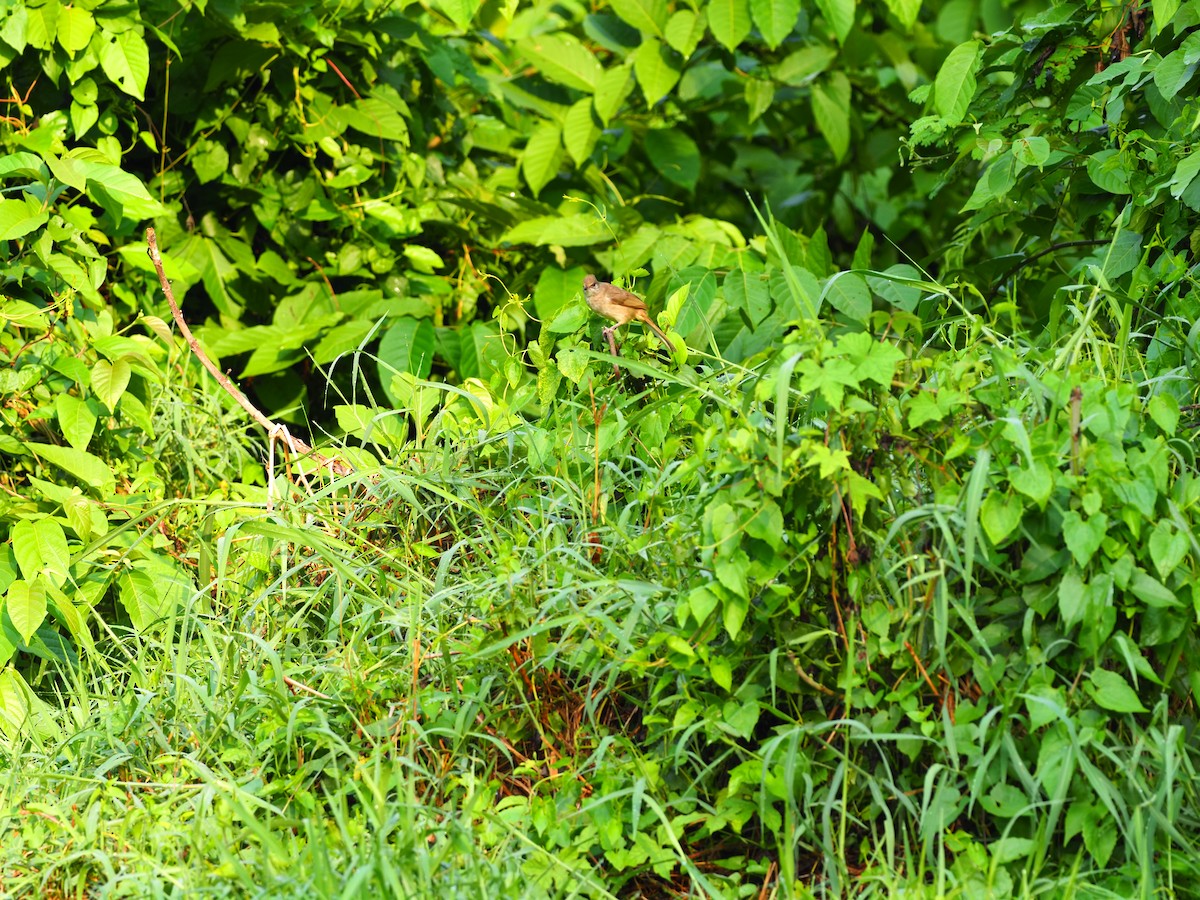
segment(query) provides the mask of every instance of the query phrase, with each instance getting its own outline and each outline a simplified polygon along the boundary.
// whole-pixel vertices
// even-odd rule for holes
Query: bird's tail
[[[654,332],[662,341],[669,352],[673,352],[673,346],[665,333],[653,320],[647,312],[643,320]]]

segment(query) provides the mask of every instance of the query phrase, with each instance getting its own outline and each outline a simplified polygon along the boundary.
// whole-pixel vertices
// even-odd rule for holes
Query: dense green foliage
[[[1197,894],[1197,751],[1200,478],[1191,433],[1196,395],[1199,14],[1192,5],[891,0],[558,3],[80,2],[0,0],[0,65],[9,95],[0,125],[0,534],[0,878],[13,895],[502,896],[921,894],[976,896]],[[273,418],[307,430],[355,468],[334,482],[265,443],[173,330],[140,229],[154,224],[173,285],[204,348]],[[626,328],[618,376],[578,290],[586,271],[635,285],[682,340],[668,353]]]

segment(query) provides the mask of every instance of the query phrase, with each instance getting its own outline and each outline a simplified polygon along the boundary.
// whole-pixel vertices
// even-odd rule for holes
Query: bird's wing
[[[619,290],[609,297],[615,303],[620,306],[634,310],[647,310],[647,305],[643,300],[629,292],[623,290]]]

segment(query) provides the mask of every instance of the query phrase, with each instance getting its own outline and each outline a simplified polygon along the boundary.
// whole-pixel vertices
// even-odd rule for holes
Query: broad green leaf
[[[775,91],[774,83],[768,79],[746,78],[744,89],[745,97],[748,110],[748,120],[752,123],[762,116],[770,107],[774,99]]]
[[[91,386],[98,399],[112,412],[116,412],[117,404],[128,385],[132,372],[130,363],[123,358],[110,363],[106,360],[99,360],[93,366],[91,372]]]
[[[56,723],[49,706],[32,691],[16,668],[9,666],[0,670],[0,731],[11,740],[16,740],[20,735],[31,733],[42,739],[58,739],[61,735],[61,730]]]
[[[691,190],[695,187],[700,173],[700,157],[699,150],[695,142],[683,132],[675,128],[651,130],[645,134],[644,147],[651,162],[659,173],[669,181]]]
[[[47,444],[24,442],[23,445],[36,456],[46,460],[102,494],[112,493],[115,488],[115,478],[111,470],[103,460],[85,451],[73,448]]]
[[[528,38],[518,43],[518,50],[537,66],[542,75],[549,80],[563,85],[590,93],[595,90],[604,70],[590,49],[581,44],[575,37],[564,33],[545,33]]]
[[[668,17],[668,6],[666,0],[610,0],[609,6],[624,21],[635,28],[659,37],[663,36]]]
[[[1105,669],[1097,669],[1091,673],[1085,687],[1097,705],[1104,709],[1120,713],[1143,713],[1148,711],[1136,693],[1121,674]]]
[[[541,272],[533,292],[533,300],[537,317],[542,321],[548,323],[571,301],[580,295],[582,279],[586,273],[582,266],[564,270],[555,266],[546,266]]]
[[[681,9],[673,13],[665,28],[665,38],[668,45],[679,52],[685,60],[691,57],[703,36],[705,31],[705,19],[689,9]]]
[[[576,348],[565,348],[558,351],[555,356],[555,362],[560,373],[574,384],[579,384],[587,369],[590,358],[584,351]]]
[[[1050,153],[1050,143],[1042,136],[1028,136],[1016,139],[1013,143],[1013,156],[1024,165],[1040,167],[1046,162]]]
[[[1082,568],[1086,566],[1101,544],[1108,528],[1108,517],[1103,513],[1097,513],[1084,521],[1077,510],[1070,510],[1063,515],[1062,525],[1064,541],[1078,565]]]
[[[856,1],[852,0],[815,0],[816,5],[826,22],[833,31],[839,43],[844,43],[854,23]]]
[[[977,67],[980,45],[978,41],[972,40],[955,47],[948,55],[939,70],[935,80],[934,97],[934,109],[952,126],[961,123],[976,92],[975,72]]]
[[[1072,567],[1060,579],[1057,591],[1058,609],[1064,625],[1068,627],[1072,627],[1082,620],[1087,604],[1087,588],[1082,579],[1078,570]]]
[[[1175,397],[1167,393],[1157,393],[1149,401],[1147,405],[1147,411],[1151,418],[1163,433],[1168,436],[1174,436],[1178,427],[1180,419],[1180,410],[1178,402]]]
[[[886,0],[887,7],[900,23],[905,30],[911,30],[917,19],[921,6],[921,0]]]
[[[1186,156],[1177,164],[1170,182],[1170,191],[1173,198],[1179,199],[1195,179],[1200,172],[1200,148]]]
[[[1182,606],[1183,602],[1167,587],[1139,567],[1131,578],[1129,588],[1131,593],[1148,606],[1154,608],[1169,608]]]
[[[1180,7],[1180,0],[1151,0],[1152,18],[1151,25],[1155,35],[1162,33],[1174,17]],[[1105,865],[1102,861],[1100,865]]]
[[[139,100],[145,100],[144,90],[149,74],[149,50],[141,34],[134,30],[128,30],[116,33],[101,29],[99,57],[103,71],[121,90]]]
[[[837,57],[837,49],[822,45],[818,45],[795,51],[774,66],[772,72],[773,77],[781,82],[795,86],[803,85],[828,68],[829,64]]]
[[[34,198],[26,195],[18,199],[0,199],[0,241],[12,240],[22,237],[39,228],[48,221],[49,215]]]
[[[521,161],[522,172],[534,196],[537,196],[545,185],[557,175],[563,155],[561,136],[562,130],[558,123],[551,121],[544,121],[531,135],[522,154]]]
[[[44,587],[40,578],[32,583],[23,580],[12,583],[6,592],[4,608],[23,641],[28,644],[45,619],[47,610]]]
[[[480,0],[435,0],[436,6],[462,31],[467,31],[481,4]]]
[[[530,219],[517,225],[501,236],[501,241],[514,244],[556,245],[565,247],[586,246],[611,242],[614,238],[612,227],[592,211],[565,216],[544,216]]]
[[[141,220],[162,215],[165,211],[161,204],[152,197],[138,178],[114,165],[79,159],[75,163],[87,175],[88,183],[87,193],[119,221],[122,217],[134,220]]]
[[[1012,466],[1009,470],[1009,479],[1012,486],[1017,490],[1034,500],[1043,509],[1050,496],[1053,486],[1053,481],[1050,471],[1045,462],[1040,459],[1035,459],[1030,467],[1022,470]]]
[[[811,89],[811,100],[813,115],[819,129],[838,160],[843,160],[849,150],[850,134],[849,114],[851,106],[851,89],[849,81],[842,72],[836,71],[825,81],[814,82]]]
[[[730,272],[721,283],[725,301],[732,310],[744,309],[752,324],[758,324],[771,310],[769,286],[762,272],[748,272],[738,269]]]
[[[652,107],[667,95],[678,82],[681,76],[681,72],[675,52],[656,39],[649,38],[638,48],[634,64],[634,71],[648,106]]]
[[[593,100],[596,112],[605,126],[616,116],[625,100],[631,92],[634,86],[633,69],[631,65],[625,64],[605,71],[597,85]]]
[[[732,670],[730,662],[724,657],[713,655],[709,661],[709,672],[713,682],[726,691],[732,691]]]
[[[728,595],[722,598],[722,622],[729,637],[735,640],[740,632],[749,611],[749,601],[739,597]]]
[[[80,6],[72,5],[62,7],[57,23],[56,39],[66,52],[72,56],[87,47],[96,29],[96,23],[92,13]]]
[[[829,279],[825,293],[825,298],[831,306],[852,320],[865,324],[869,318],[872,306],[871,293],[864,278],[854,273],[839,273]]]
[[[1000,546],[1019,524],[1023,514],[1023,506],[1018,497],[1010,495],[1000,490],[991,490],[982,504],[980,510],[980,520],[986,535],[993,545]]]
[[[68,442],[75,449],[86,450],[93,434],[98,420],[96,413],[92,411],[87,402],[68,394],[59,394],[55,399],[55,405],[59,426]]]
[[[746,0],[709,0],[707,10],[709,29],[717,40],[729,50],[736,48],[749,34],[751,27],[750,13]]]
[[[577,167],[582,165],[589,157],[601,133],[601,129],[595,122],[592,99],[583,99],[573,105],[567,115],[564,123],[563,140],[567,150]]]
[[[794,30],[799,17],[800,7],[800,0],[750,0],[750,9],[757,27],[767,45],[774,51]]]
[[[1129,174],[1131,167],[1119,150],[1112,148],[1099,151],[1088,157],[1086,167],[1089,178],[1099,187],[1106,192],[1119,195],[1130,194]]]
[[[376,95],[356,99],[352,105],[343,105],[338,112],[347,126],[367,136],[387,141],[392,141],[407,145],[409,140],[408,124],[404,114],[407,110],[397,109],[396,104]]]
[[[117,578],[118,595],[135,629],[139,632],[144,631],[158,620],[165,612],[151,575],[141,569],[123,570]]]
[[[64,583],[68,575],[70,566],[70,555],[65,534],[56,520],[47,517],[33,521],[21,520],[13,526],[10,535],[13,551],[24,578],[31,583],[40,576],[47,577],[58,585]]]
[[[409,316],[402,316],[395,319],[384,333],[378,351],[378,363],[381,383],[387,384],[392,376],[393,370],[412,374],[421,379],[427,378],[431,370],[435,345],[435,328],[428,318],[416,318]]]

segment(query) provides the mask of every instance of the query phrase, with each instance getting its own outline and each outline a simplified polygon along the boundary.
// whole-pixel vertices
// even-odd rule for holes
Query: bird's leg
[[[614,357],[618,357],[619,355],[614,335],[615,327],[606,327],[601,330],[609,345],[611,353]],[[620,375],[620,370],[614,361],[613,367],[615,375]]]

